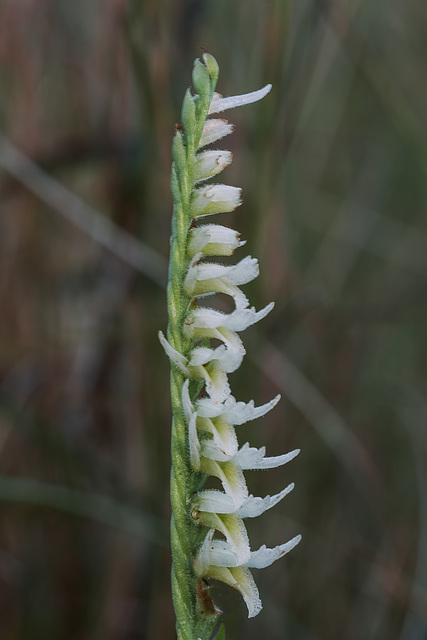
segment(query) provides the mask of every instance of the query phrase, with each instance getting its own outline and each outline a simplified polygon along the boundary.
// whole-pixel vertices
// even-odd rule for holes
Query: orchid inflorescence
[[[244,244],[235,230],[216,224],[198,224],[199,219],[212,214],[231,212],[241,204],[241,190],[233,186],[205,183],[232,162],[230,151],[205,149],[233,131],[233,127],[226,120],[207,117],[232,108],[258,101],[270,92],[271,84],[253,93],[225,98],[215,92],[219,69],[216,60],[207,52],[193,66],[194,95],[187,89],[182,108],[182,121],[176,128],[173,144],[172,188],[174,208],[168,293],[169,316],[168,341],[160,331],[160,340],[172,363],[171,391],[173,412],[171,493],[172,509],[171,537],[173,558],[172,588],[177,620],[178,637],[190,640],[209,637],[219,614],[209,594],[208,578],[219,580],[237,589],[244,598],[250,618],[257,615],[262,606],[250,569],[266,567],[296,546],[302,536],[296,536],[286,543],[271,549],[264,547],[252,552],[243,519],[258,516],[275,505],[295,487],[293,483],[273,497],[259,498],[249,494],[243,471],[250,469],[267,469],[283,465],[298,455],[299,450],[275,457],[265,457],[265,447],[258,449],[245,444],[239,449],[235,427],[264,415],[276,405],[280,396],[262,406],[237,401],[231,394],[228,375],[238,369],[246,352],[238,333],[265,317],[273,308],[274,302],[257,312],[239,287],[255,279],[259,272],[258,261],[248,256],[232,266],[209,261],[210,256],[229,256]],[[220,293],[233,299],[234,310],[227,314],[200,304],[200,298]],[[222,490],[202,488],[208,476],[220,479]]]

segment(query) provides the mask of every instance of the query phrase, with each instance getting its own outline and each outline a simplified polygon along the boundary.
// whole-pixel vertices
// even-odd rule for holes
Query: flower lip
[[[235,398],[231,395],[227,398],[226,402],[220,405],[213,403],[210,398],[200,398],[196,403],[198,415],[211,418],[223,415],[234,425],[240,425],[258,418],[264,415],[274,408],[279,401],[281,397],[279,393],[274,399],[267,403],[256,408],[252,399],[249,403],[237,402]]]
[[[228,314],[209,308],[199,308],[189,314],[185,322],[185,328],[190,335],[195,333],[197,329],[227,328],[233,331],[242,331],[264,318],[274,307],[274,303],[272,302],[258,312],[253,308],[236,308],[232,313]]]
[[[234,457],[242,469],[247,470],[252,470],[269,469],[284,465],[292,460],[300,453],[300,449],[296,449],[286,454],[273,457],[265,457],[265,447],[257,448],[250,447],[248,443],[245,443]]]
[[[210,106],[209,115],[219,113],[229,109],[253,103],[262,99],[271,91],[272,85],[268,84],[259,90],[240,95],[232,96],[224,98],[219,94],[215,93]]]

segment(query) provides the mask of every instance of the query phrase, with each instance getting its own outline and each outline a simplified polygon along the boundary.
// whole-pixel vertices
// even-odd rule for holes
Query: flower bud
[[[232,153],[229,151],[223,151],[209,150],[197,154],[194,163],[194,171],[193,178],[195,183],[209,178],[219,173],[232,162]]]

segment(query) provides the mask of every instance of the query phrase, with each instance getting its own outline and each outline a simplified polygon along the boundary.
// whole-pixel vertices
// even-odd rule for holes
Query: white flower
[[[214,528],[207,535],[201,548],[195,564],[197,573],[202,577],[207,578],[211,577],[226,583],[239,591],[243,597],[247,606],[249,617],[253,617],[259,613],[262,608],[257,587],[248,568],[263,568],[267,567],[293,549],[302,540],[300,535],[293,538],[286,543],[271,549],[264,545],[254,552],[250,552],[249,556],[245,562],[241,562],[232,545],[227,541],[214,539]]]
[[[280,395],[278,395],[271,401],[259,407],[255,407],[253,400],[248,403],[237,402],[234,397],[230,395],[225,403],[219,405],[208,398],[201,398],[196,402],[197,412],[200,417],[213,418],[222,415],[234,425],[240,425],[263,416],[276,406],[280,399]]]
[[[225,493],[217,490],[205,490],[196,494],[194,503],[198,511],[204,511],[214,513],[233,513],[235,510],[235,505],[231,497]],[[294,483],[291,483],[279,493],[273,496],[267,496],[262,498],[251,495],[245,498],[238,511],[241,518],[257,517],[277,504],[294,489]]]
[[[237,264],[230,266],[221,265],[216,263],[199,262],[203,254],[198,252],[194,257],[190,265],[185,281],[185,288],[189,295],[195,297],[203,295],[210,295],[214,293],[224,293],[234,297],[238,297],[243,295],[237,285],[247,284],[258,276],[259,272],[258,261],[248,256],[243,259]]]
[[[254,308],[238,308],[230,314],[225,314],[219,311],[208,308],[200,308],[190,312],[185,322],[185,328],[189,335],[198,338],[205,337],[205,329],[228,329],[234,331],[242,331],[264,318],[274,307],[273,301],[257,313]]]
[[[232,153],[229,151],[217,150],[209,150],[197,154],[194,163],[194,171],[193,178],[195,183],[205,180],[219,173],[232,162]]]
[[[190,230],[187,247],[187,253],[191,258],[200,252],[204,255],[214,256],[227,256],[232,255],[237,248],[244,245],[245,241],[240,241],[240,234],[236,231],[227,227],[215,224],[207,224]]]
[[[211,184],[194,189],[191,198],[191,209],[193,218],[214,214],[230,212],[241,205],[241,189],[232,186],[220,184]]]

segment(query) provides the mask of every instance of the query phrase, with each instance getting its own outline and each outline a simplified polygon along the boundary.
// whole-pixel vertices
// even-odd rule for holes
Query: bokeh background
[[[281,392],[283,402],[263,420],[247,426],[240,437],[276,455],[300,446],[300,458],[280,470],[248,474],[250,489],[256,496],[276,492],[293,480],[297,488],[275,510],[248,524],[252,544],[274,546],[301,532],[304,540],[293,553],[256,576],[264,606],[262,613],[249,623],[241,597],[223,585],[214,589],[224,610],[228,640],[425,640],[427,634],[427,441],[426,436],[427,202],[427,9],[420,0],[0,0],[0,632],[2,640],[172,640],[175,636],[169,584],[168,499],[170,418],[168,363],[157,341],[157,331],[167,325],[164,287],[170,230],[171,199],[169,189],[171,139],[185,89],[190,83],[192,62],[203,46],[216,56],[222,68],[218,88],[225,95],[249,91],[272,81],[274,90],[262,103],[229,113],[237,129],[224,146],[233,150],[236,159],[223,175],[226,182],[243,186],[244,204],[225,222],[241,230],[249,253],[260,258],[261,276],[245,289],[257,308],[275,299],[275,312],[243,336],[248,352],[242,368],[231,377],[234,396],[262,403]]]

